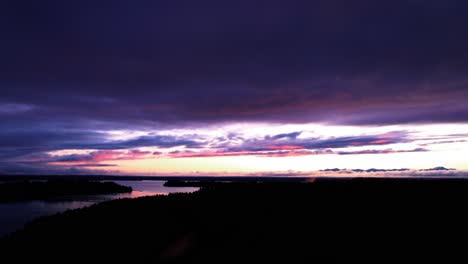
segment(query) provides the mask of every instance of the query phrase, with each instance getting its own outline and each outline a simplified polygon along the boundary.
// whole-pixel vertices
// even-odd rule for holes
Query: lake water
[[[164,181],[113,181],[121,185],[133,187],[133,192],[120,194],[98,195],[79,195],[62,197],[54,199],[28,201],[24,202],[4,203],[0,203],[0,237],[12,232],[23,227],[28,222],[38,217],[59,213],[67,210],[80,208],[92,205],[104,201],[122,198],[135,198],[144,196],[159,195],[166,195],[170,193],[191,192],[198,190],[198,188],[186,187],[163,187]]]

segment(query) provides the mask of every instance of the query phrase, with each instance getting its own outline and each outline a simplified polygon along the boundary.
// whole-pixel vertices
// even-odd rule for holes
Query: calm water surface
[[[121,194],[99,195],[79,195],[63,197],[57,199],[26,201],[27,202],[4,203],[0,203],[0,237],[23,227],[28,222],[38,217],[63,212],[69,209],[76,209],[92,205],[104,201],[122,198],[134,198],[153,195],[166,195],[170,193],[183,192],[192,192],[198,190],[198,188],[184,187],[163,187],[164,181],[114,181],[119,184],[126,186],[131,186],[134,192]]]

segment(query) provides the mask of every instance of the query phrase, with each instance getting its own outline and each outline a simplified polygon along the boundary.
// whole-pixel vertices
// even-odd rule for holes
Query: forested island
[[[4,250],[4,258],[11,257],[18,261],[34,254],[35,260],[59,261],[72,256],[75,261],[137,262],[142,261],[153,263],[271,263],[352,263],[411,260],[418,262],[426,260],[437,260],[445,263],[451,258],[465,258],[465,243],[468,232],[466,211],[468,198],[468,181],[464,180],[357,179],[343,180],[318,180],[312,183],[205,183],[199,191],[189,194],[177,194],[110,201],[53,216],[40,218],[28,225],[22,230],[0,240],[0,248]]]
[[[102,194],[121,193],[132,192],[132,187],[123,186],[113,182],[105,182],[81,180],[52,179],[54,180],[38,181],[32,181],[28,180],[22,181],[11,181],[0,183],[0,202],[7,202],[33,200],[55,198],[63,196],[78,195],[89,195]]]

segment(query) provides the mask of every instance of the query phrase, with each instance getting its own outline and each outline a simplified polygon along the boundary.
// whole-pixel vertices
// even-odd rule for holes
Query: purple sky
[[[417,169],[445,166],[468,169],[468,162],[457,157],[467,152],[468,88],[468,2],[463,0],[325,1],[249,1],[245,0],[229,1],[201,0],[197,1],[122,1],[118,0],[88,1],[10,1],[0,2],[0,88],[0,173],[59,173],[92,172],[160,174],[175,173],[252,173],[296,170],[287,165],[269,170],[268,166],[253,168],[263,162],[290,161],[307,172],[306,163],[318,164],[324,155],[342,169],[360,157],[359,168],[367,169],[385,164],[376,158],[365,162],[368,157],[396,157],[389,166],[397,168],[408,165]],[[405,155],[428,160],[425,164],[403,162]],[[310,170],[327,169],[312,164]],[[264,131],[251,134],[250,127]]]

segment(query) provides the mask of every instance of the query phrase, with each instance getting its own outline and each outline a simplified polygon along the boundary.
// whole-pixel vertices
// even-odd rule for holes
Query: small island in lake
[[[0,202],[7,202],[33,200],[46,199],[72,195],[91,195],[102,194],[123,193],[132,192],[132,187],[123,186],[113,182],[105,182],[81,180],[50,179],[46,181],[26,181],[8,182],[0,183]]]

